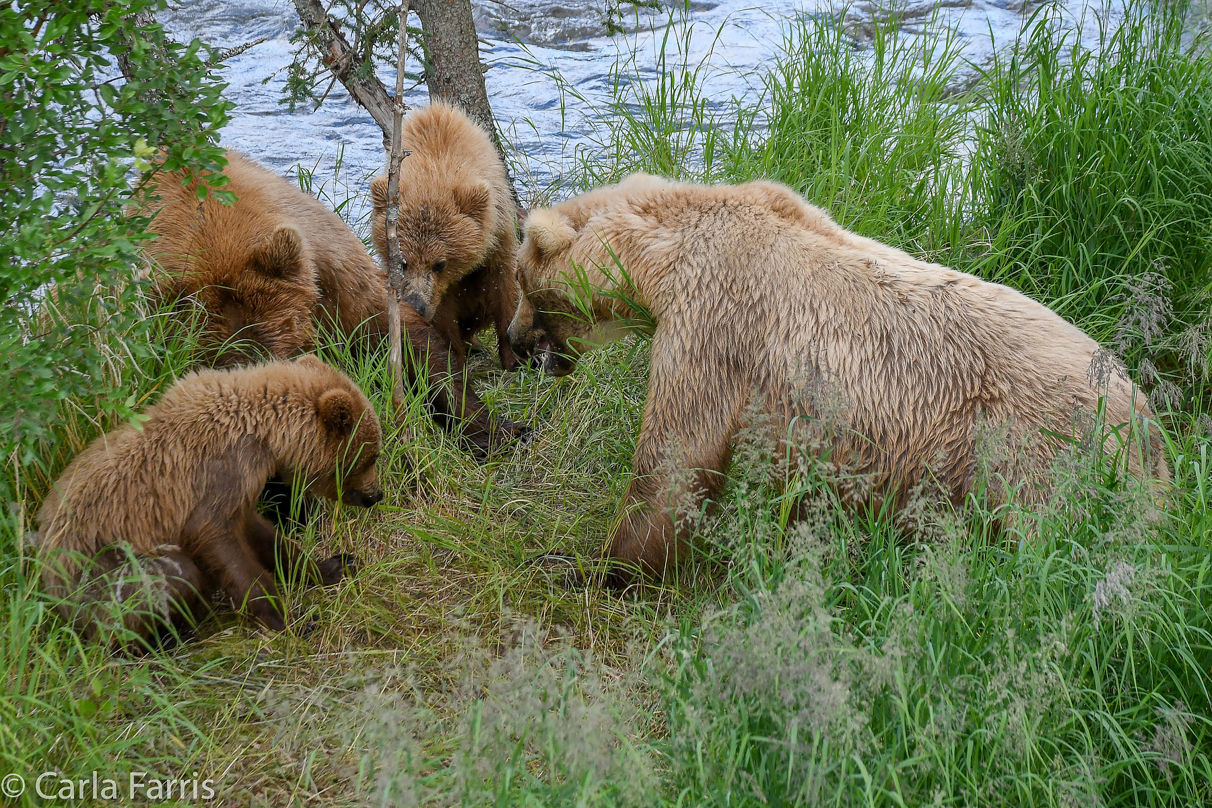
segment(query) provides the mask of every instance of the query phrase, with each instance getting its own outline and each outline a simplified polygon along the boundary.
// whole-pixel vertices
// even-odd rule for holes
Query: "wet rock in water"
[[[586,52],[591,49],[590,39],[622,33],[664,27],[672,14],[679,11],[700,12],[715,8],[717,3],[712,0],[639,0],[630,3],[625,0],[572,0],[561,2],[550,0],[475,0],[473,6],[477,29],[481,35],[514,39],[536,46]]]

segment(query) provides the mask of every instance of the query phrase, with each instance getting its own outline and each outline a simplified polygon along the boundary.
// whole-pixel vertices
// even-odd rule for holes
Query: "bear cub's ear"
[[[347,435],[351,433],[354,427],[356,418],[356,405],[354,399],[347,391],[340,389],[333,389],[322,394],[317,403],[317,411],[321,421],[332,433],[340,435]]]
[[[372,205],[375,211],[385,210],[388,204],[388,178],[382,175],[378,175],[372,180],[370,189],[371,191]]]
[[[524,238],[529,239],[538,251],[540,256],[551,254],[570,247],[576,238],[576,232],[570,219],[557,211],[551,209],[537,208],[530,211],[523,228]]]
[[[296,228],[287,225],[277,227],[273,232],[252,255],[252,264],[257,271],[269,277],[284,279],[299,275],[302,270],[304,244],[302,236]]]
[[[459,210],[464,214],[476,220],[485,220],[491,201],[491,189],[486,182],[481,181],[468,185],[460,185],[451,190]]]

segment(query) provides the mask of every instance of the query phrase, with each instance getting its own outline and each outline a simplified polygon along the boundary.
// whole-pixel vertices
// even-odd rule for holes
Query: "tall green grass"
[[[10,485],[23,496],[18,508],[6,511],[0,530],[0,602],[5,626],[0,646],[0,671],[5,671],[0,702],[0,776],[14,772],[27,778],[28,790],[21,804],[40,804],[31,797],[36,776],[46,771],[64,772],[66,776],[90,777],[94,769],[123,782],[132,770],[156,773],[188,772],[206,738],[206,728],[188,710],[194,700],[189,679],[168,657],[143,660],[115,658],[103,648],[85,642],[53,614],[54,603],[39,592],[36,560],[23,545],[23,535],[34,528],[34,515],[51,482],[92,437],[121,425],[97,402],[72,399],[59,405],[51,440],[42,443],[38,463],[7,470]],[[171,378],[189,368],[196,340],[189,329],[164,328],[163,314],[147,312],[159,350],[147,351],[153,360],[137,365],[126,354],[109,352],[106,383],[130,392],[130,405],[140,409],[164,390]],[[107,349],[106,335],[97,336],[101,349]]]
[[[707,538],[732,550],[727,584],[738,598],[728,609],[678,633],[666,691],[674,781],[700,805],[1204,805],[1212,768],[1212,721],[1209,716],[1212,651],[1212,563],[1205,515],[1207,440],[1187,444],[1198,456],[1181,458],[1176,485],[1183,493],[1162,518],[1145,492],[1126,480],[1106,479],[1096,458],[1075,451],[1057,471],[1062,496],[1046,510],[1017,514],[1030,529],[1004,533],[978,504],[964,512],[927,508],[928,519],[910,532],[878,514],[857,518],[838,508],[822,478],[809,475],[772,488],[768,475],[741,474]],[[787,528],[770,518],[789,495],[807,498],[811,518]]]
[[[761,102],[746,108],[710,97],[708,65],[681,58],[687,44],[676,27],[660,43],[658,81],[643,82],[634,54],[620,59],[598,146],[566,166],[570,189],[617,179],[633,169],[719,182],[769,177],[791,184],[849,228],[1033,294],[1120,352],[1152,393],[1170,433],[1171,492],[1158,501],[1075,446],[1056,467],[1059,495],[1047,508],[994,515],[979,496],[957,511],[920,497],[905,514],[843,511],[816,464],[778,463],[761,432],[748,431],[718,510],[699,525],[700,554],[672,580],[623,594],[564,588],[562,573],[527,562],[553,548],[586,559],[606,542],[627,477],[646,392],[647,345],[625,343],[585,357],[575,375],[554,381],[533,371],[504,375],[486,358],[472,360],[483,397],[497,412],[532,424],[532,440],[479,464],[428,419],[420,390],[389,430],[381,467],[388,500],[370,513],[323,506],[297,532],[309,553],[356,552],[365,565],[334,590],[285,589],[292,615],[314,631],[266,635],[227,611],[203,624],[190,644],[123,658],[84,645],[50,614],[19,540],[49,482],[86,442],[112,426],[84,400],[66,404],[39,468],[8,469],[24,493],[22,524],[6,524],[0,547],[0,593],[6,632],[0,647],[0,767],[28,775],[52,768],[71,776],[138,771],[216,777],[221,800],[240,805],[1192,806],[1212,803],[1212,521],[1212,423],[1208,411],[1207,150],[1212,61],[1182,44],[1182,7],[1137,5],[1085,49],[1055,9],[1043,8],[991,63],[974,69],[946,30],[910,38],[877,21],[870,48],[857,51],[842,22],[826,16],[793,20]],[[190,340],[172,337],[150,366],[114,359],[115,380],[146,404],[192,364]],[[386,419],[390,396],[383,356],[355,357],[333,340],[320,353],[355,376]],[[346,213],[359,178],[320,187],[303,167],[298,181]]]
[[[829,17],[802,17],[789,27],[777,64],[764,79],[765,101],[741,112],[729,139],[719,141],[718,178],[736,182],[759,176],[784,182],[830,212],[840,224],[891,243],[929,252],[963,238],[963,139],[970,127],[966,109],[952,94],[962,63],[961,42],[947,30],[916,38],[905,36],[890,24],[875,24],[869,48],[858,50],[847,27]]]
[[[983,72],[977,92],[980,130],[970,174],[973,217],[993,234],[996,251],[980,264],[984,273],[1047,301],[1068,318],[1079,320],[1097,339],[1116,346],[1134,365],[1146,359],[1171,374],[1194,363],[1206,372],[1208,357],[1207,325],[1212,277],[1212,65],[1206,48],[1185,45],[1186,5],[1163,3],[1157,7],[1133,6],[1120,26],[1109,28],[1098,17],[1097,48],[1084,47],[1056,9],[1042,6],[1029,22],[1025,34],[999,54]]]

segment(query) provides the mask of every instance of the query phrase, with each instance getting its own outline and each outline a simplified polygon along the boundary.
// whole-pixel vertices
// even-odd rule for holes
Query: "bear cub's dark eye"
[[[439,273],[443,271],[447,266],[447,262],[444,258],[435,262],[432,268],[434,273]]]

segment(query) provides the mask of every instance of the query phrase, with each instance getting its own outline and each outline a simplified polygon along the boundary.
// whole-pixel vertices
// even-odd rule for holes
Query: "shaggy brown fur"
[[[976,436],[985,424],[1002,425],[1021,454],[996,470],[1029,501],[1047,496],[1047,472],[1059,441],[1041,434],[1041,427],[1071,436],[1081,429],[1074,414],[1094,412],[1105,396],[1105,423],[1122,437],[1152,416],[1144,398],[1119,371],[1094,381],[1101,350],[1092,339],[1042,305],[1006,287],[918,259],[896,249],[848,232],[784,186],[762,181],[733,187],[704,187],[639,176],[529,215],[518,260],[524,297],[509,331],[517,350],[532,350],[551,374],[571,373],[578,354],[622,332],[616,326],[632,314],[617,295],[600,294],[623,283],[607,244],[631,278],[626,290],[655,318],[650,387],[622,519],[608,553],[661,574],[679,541],[670,510],[718,492],[738,428],[756,393],[761,409],[786,427],[796,414],[820,419],[832,401],[840,404],[840,424],[823,447],[833,465],[866,481],[851,501],[901,500],[907,490],[930,478],[958,501],[971,490],[977,471]],[[1166,480],[1169,476],[1155,423],[1148,441],[1133,441],[1126,460],[1130,472]],[[586,322],[567,297],[574,264],[588,272],[594,323]]]
[[[402,163],[400,182],[400,215],[398,227],[401,255],[405,262],[405,299],[437,328],[461,356],[474,334],[491,323],[496,327],[500,362],[505,370],[514,370],[519,363],[505,334],[519,297],[516,275],[516,213],[505,168],[488,135],[459,109],[440,102],[410,113],[403,123],[402,146],[412,152]],[[371,184],[373,206],[372,233],[379,256],[386,255],[387,178],[379,175]]]
[[[143,637],[206,604],[213,592],[220,592],[271,629],[282,630],[286,624],[272,570],[310,574],[330,584],[342,575],[343,559],[338,556],[311,570],[302,567],[299,549],[256,512],[256,501],[269,476],[300,479],[308,492],[367,508],[382,499],[375,466],[381,447],[381,432],[374,410],[358,387],[343,374],[310,355],[293,362],[278,362],[232,370],[206,370],[181,378],[147,411],[140,430],[128,425],[95,440],[72,461],[53,486],[38,515],[37,547],[45,562],[44,580],[51,595],[63,599],[61,611],[89,633],[106,624],[106,614],[125,604],[125,626]]]
[[[314,337],[312,314],[320,298],[314,247],[305,234],[324,218],[290,197],[288,184],[234,153],[229,153],[228,185],[224,188],[237,194],[238,202],[226,206],[213,197],[198,202],[195,182],[183,185],[181,173],[160,174],[147,191],[158,198],[149,200],[140,212],[154,217],[148,229],[157,236],[144,251],[152,261],[152,298],[186,309],[193,302],[205,313],[203,342],[212,363],[231,364],[246,360],[248,356],[291,357],[308,348]]]
[[[315,316],[333,324],[348,339],[374,346],[387,335],[387,288],[383,273],[338,215],[290,183],[235,152],[228,152],[227,189],[238,198],[230,207],[213,198],[198,202],[195,184],[182,184],[182,174],[158,175],[143,212],[156,215],[149,227],[158,237],[146,251],[155,262],[153,296],[170,301],[196,301],[203,310],[216,361],[225,365],[246,360],[249,347],[285,359],[312,347]],[[464,366],[463,341],[425,322],[411,306],[401,305],[402,330],[407,335],[410,376],[425,376],[435,417],[445,426],[462,429],[469,442],[484,450],[523,431],[523,426],[494,418],[469,385]],[[505,302],[501,318],[512,317],[516,296]]]

